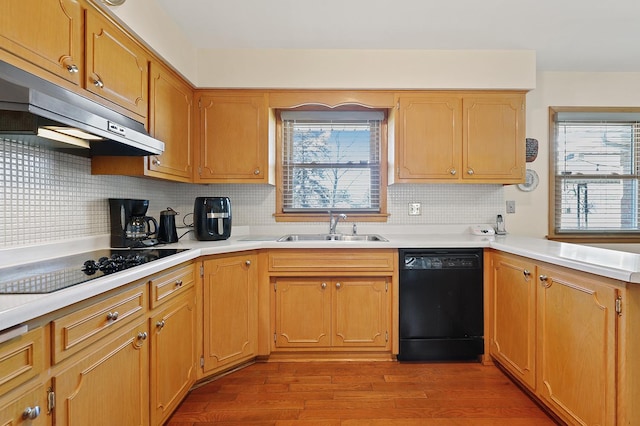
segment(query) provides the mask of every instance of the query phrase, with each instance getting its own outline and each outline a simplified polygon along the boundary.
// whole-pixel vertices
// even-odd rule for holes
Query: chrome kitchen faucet
[[[329,215],[329,234],[331,235],[335,235],[336,233],[336,227],[340,219],[344,219],[343,220],[347,218],[347,214],[340,214],[336,216],[334,216],[332,211],[330,210],[328,211]]]

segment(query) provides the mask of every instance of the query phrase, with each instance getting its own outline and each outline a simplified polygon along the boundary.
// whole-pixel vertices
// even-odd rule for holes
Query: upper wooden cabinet
[[[268,124],[269,113],[266,93],[235,90],[237,91],[204,91],[196,94],[196,99],[199,109],[197,124],[199,143],[199,158],[198,171],[195,175],[196,182],[208,183],[268,183],[268,155],[269,151]]]
[[[398,102],[398,114],[399,118],[397,126],[398,137],[396,155],[397,166],[396,177],[398,181],[407,181],[437,179],[457,180],[461,169],[462,111],[462,100],[460,96],[441,94],[419,95],[401,96]]]
[[[2,4],[2,11],[0,15],[0,48],[25,61],[36,66],[36,74],[38,68],[45,70],[79,86],[83,68],[82,9],[79,3],[74,0],[4,0]],[[26,65],[26,70],[33,71],[28,64],[23,64],[12,61],[17,66]],[[3,55],[2,59],[12,59]]]
[[[408,92],[398,95],[397,105],[395,163],[395,181],[400,183],[423,182],[468,182],[509,184],[523,182],[525,174],[525,98],[523,93],[512,93]]]
[[[163,154],[144,157],[110,157],[101,156],[92,158],[92,174],[112,174],[134,176],[146,176],[181,182],[191,182],[193,177],[193,89],[186,81],[164,66],[156,62],[151,62],[149,125],[150,134],[165,143],[165,148]]]
[[[463,136],[462,140],[463,156],[462,179],[483,182],[512,183],[524,182],[525,173],[525,99],[523,94],[510,94],[500,93],[469,96],[463,97]]]
[[[86,12],[86,38],[85,43],[86,69],[84,85],[87,90],[128,110],[143,118],[147,117],[149,77],[149,57],[140,45],[94,9],[90,8]]]

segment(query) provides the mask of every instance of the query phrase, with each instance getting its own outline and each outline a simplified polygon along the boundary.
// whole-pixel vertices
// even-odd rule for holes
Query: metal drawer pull
[[[246,260],[245,262],[246,266],[250,266],[251,265],[251,261],[250,260]]]
[[[335,286],[336,286],[337,289],[340,289],[341,287],[341,283],[339,282],[337,282]]]
[[[24,411],[22,415],[22,418],[26,420],[29,419],[35,419],[39,416],[40,412],[40,406],[36,406],[32,408],[31,407],[27,407]]]
[[[109,312],[107,315],[107,320],[116,321],[119,315],[120,314],[116,311],[114,312]]]
[[[138,339],[141,340],[146,340],[148,336],[147,332],[139,332],[137,336]]]
[[[66,67],[69,73],[78,73],[79,71],[77,65],[73,64],[69,65],[66,66],[68,67]]]
[[[161,329],[166,325],[165,320],[161,320],[156,323],[156,326]]]
[[[99,79],[101,78],[95,78],[93,82],[94,86],[95,86],[101,89],[104,87],[104,83]]]
[[[525,269],[523,270],[523,274],[525,278],[529,278],[531,276],[531,272],[529,270]]]
[[[451,169],[450,172],[451,175],[454,175],[458,172],[454,169]]]
[[[321,288],[324,289],[328,286],[327,285],[324,281],[321,285]]]
[[[156,159],[153,159],[152,162],[153,165],[159,166],[161,164],[160,160]]]
[[[175,284],[177,287],[181,287],[183,283],[183,281],[181,280],[176,280]]]

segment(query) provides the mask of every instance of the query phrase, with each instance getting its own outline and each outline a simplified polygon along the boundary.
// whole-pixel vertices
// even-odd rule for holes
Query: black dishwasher
[[[448,361],[479,360],[479,356],[484,353],[483,322],[483,249],[450,249],[399,249],[399,327],[400,345],[398,359],[402,361]]]

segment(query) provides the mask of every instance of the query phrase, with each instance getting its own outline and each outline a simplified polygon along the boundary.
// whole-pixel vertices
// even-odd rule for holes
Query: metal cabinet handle
[[[31,420],[35,419],[39,416],[40,412],[40,407],[38,406],[34,406],[36,407],[27,407],[23,412],[22,417],[24,420],[31,419]]]
[[[326,289],[327,285],[324,281],[321,285],[322,290],[323,289]]]
[[[548,280],[548,276],[542,274],[538,276],[541,283],[545,288],[549,288],[551,285],[551,284]]]
[[[260,173],[260,169],[255,169],[254,171],[254,175],[259,175]]]
[[[93,79],[93,83],[96,87],[101,88],[105,87],[104,86],[104,84],[98,76],[94,75]]]
[[[156,323],[156,326],[161,329],[166,325],[165,320],[161,320]]]
[[[107,315],[107,320],[116,321],[119,315],[120,314],[116,311],[112,312],[109,312]]]
[[[450,172],[451,175],[454,175],[458,172],[454,169],[451,169]]]
[[[138,339],[141,340],[146,340],[148,336],[147,332],[139,332],[137,336]]]
[[[181,287],[183,285],[183,281],[181,280],[176,280],[175,282],[175,286],[177,287]]]
[[[156,158],[155,158],[152,160],[152,164],[158,166],[161,164],[161,161]]]
[[[469,168],[467,172],[469,175],[473,175],[474,174],[474,170],[470,168]]]
[[[525,269],[523,270],[523,274],[525,278],[529,278],[531,276],[531,272],[529,270]]]
[[[250,260],[246,260],[245,262],[246,266],[250,266],[251,265],[251,261]]]
[[[78,66],[74,64],[69,64],[71,65],[67,65],[66,68],[67,69],[69,73],[78,73],[79,71]]]
[[[341,283],[339,282],[337,282],[335,286],[336,286],[337,289],[340,289],[341,287]]]

